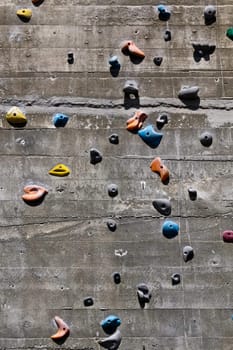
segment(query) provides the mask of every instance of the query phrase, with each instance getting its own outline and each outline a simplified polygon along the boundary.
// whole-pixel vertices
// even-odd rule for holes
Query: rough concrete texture
[[[232,24],[233,5],[231,0],[212,1],[217,9],[217,21],[209,26],[204,25],[203,11],[208,2],[201,0],[164,1],[171,9],[171,19],[167,22],[160,21],[154,7],[159,3],[137,0],[46,0],[38,7],[33,6],[30,0],[0,0],[0,68],[1,124],[0,149],[1,171],[0,194],[0,349],[54,349],[60,348],[49,337],[57,331],[53,319],[56,314],[70,326],[70,336],[61,348],[79,350],[99,350],[98,340],[106,337],[99,323],[111,313],[121,318],[122,350],[233,350],[233,322],[231,318],[233,301],[233,245],[222,241],[222,231],[233,230],[232,208],[233,204],[233,116],[233,43],[224,33]],[[125,109],[123,90],[126,80],[135,80],[139,87],[140,108],[149,115],[144,125],[154,124],[160,113],[168,113],[169,121],[161,131],[164,135],[159,147],[153,150],[136,135],[129,133],[125,128],[127,119],[133,116],[135,108]],[[151,204],[157,198],[169,198],[172,205],[172,212],[168,219],[180,224],[180,233],[173,239],[166,239],[162,234],[161,227],[165,219]],[[33,207],[26,204],[21,198],[25,186],[30,184],[43,185],[49,192],[40,205]],[[4,118],[5,114],[14,105],[20,107],[29,119],[25,129],[13,129]],[[133,40],[147,57],[137,66],[121,53],[121,44],[125,40]],[[178,99],[177,95],[182,85],[199,86],[200,103],[188,105]],[[164,186],[157,174],[150,172],[150,162],[159,156],[170,171],[170,183]],[[216,45],[216,49],[208,61],[195,62],[193,44]],[[145,282],[153,296],[142,310],[137,298],[137,286]],[[71,174],[65,178],[50,176],[47,172],[59,162],[70,167]],[[70,118],[65,128],[55,128],[52,121],[54,113],[66,113]],[[117,55],[121,65],[119,75],[112,78],[108,61],[111,55]],[[15,12],[22,7],[32,8],[33,14],[30,22],[22,23]],[[103,156],[102,163],[90,164],[90,148],[97,148]],[[210,147],[202,147],[199,138],[203,132],[211,133],[214,141]],[[191,261],[183,262],[183,246],[192,246],[195,253]],[[111,198],[108,194],[108,184],[118,185],[118,196]],[[116,232],[109,231],[106,222],[111,218],[117,222]],[[171,276],[175,273],[181,274],[181,284],[172,285]],[[119,135],[119,145],[109,143],[109,136],[114,133]],[[197,199],[191,202],[188,191],[190,187],[197,190]],[[172,40],[165,43],[163,36],[166,28],[172,32]],[[82,300],[90,296],[95,301],[93,306],[85,307]],[[115,271],[121,274],[121,283],[116,285],[112,276]],[[154,56],[163,56],[163,63],[157,67],[153,61]],[[66,55],[71,51],[74,55],[74,64],[68,64]]]

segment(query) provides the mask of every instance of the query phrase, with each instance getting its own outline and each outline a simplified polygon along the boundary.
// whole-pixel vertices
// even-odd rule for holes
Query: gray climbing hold
[[[116,197],[118,194],[118,186],[115,184],[112,184],[108,185],[108,193],[110,197]]]
[[[185,262],[188,262],[190,259],[191,261],[194,256],[194,252],[192,247],[190,246],[185,246],[183,249],[183,258]]]
[[[121,276],[119,272],[114,272],[112,276],[113,278],[114,283],[116,284],[120,284],[121,282]]]
[[[98,341],[99,344],[106,349],[111,350],[117,350],[120,345],[122,339],[121,332],[117,329],[115,333],[114,333],[108,337],[104,339]]]
[[[97,149],[93,148],[90,151],[90,163],[94,165],[102,161],[102,156],[101,154]]]
[[[113,232],[116,231],[117,227],[117,223],[114,221],[116,220],[110,219],[107,221],[107,226],[109,230]]]
[[[147,285],[143,283],[137,286],[137,294],[139,303],[141,308],[144,308],[146,303],[149,303],[151,298],[151,294]]]
[[[171,213],[171,204],[169,200],[167,199],[157,199],[152,202],[152,203],[155,209],[161,214],[165,216],[169,216]]]
[[[168,115],[166,114],[163,114],[159,115],[159,116],[156,121],[156,125],[159,130],[161,130],[162,129],[164,125],[168,123]]]
[[[119,138],[118,134],[113,134],[109,136],[109,141],[111,144],[115,144],[115,145],[119,144]]]
[[[211,134],[209,132],[205,132],[201,134],[200,139],[201,144],[205,147],[210,147],[212,144],[213,139]]]
[[[180,283],[181,279],[181,278],[180,274],[176,273],[175,273],[171,276],[172,284],[172,285],[176,285]]]
[[[84,306],[88,307],[93,305],[94,303],[93,298],[91,297],[87,297],[83,300]]]
[[[183,86],[180,90],[178,94],[178,97],[182,100],[194,100],[198,98],[199,87],[197,86]]]
[[[197,191],[195,189],[191,188],[189,188],[188,191],[190,200],[195,201],[197,197]]]

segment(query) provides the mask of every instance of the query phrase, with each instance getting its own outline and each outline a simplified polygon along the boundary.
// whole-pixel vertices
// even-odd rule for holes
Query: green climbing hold
[[[229,39],[233,40],[233,27],[231,27],[227,29],[226,35]]]

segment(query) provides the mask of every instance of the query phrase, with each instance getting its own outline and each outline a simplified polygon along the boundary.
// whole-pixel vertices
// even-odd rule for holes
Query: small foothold
[[[156,125],[159,130],[161,130],[162,129],[164,125],[168,123],[168,115],[166,114],[163,114],[159,115],[159,116],[156,121]]]
[[[224,231],[222,237],[223,237],[223,241],[226,242],[233,243],[233,231],[229,230],[225,230],[227,231]]]
[[[133,41],[125,41],[122,46],[122,48],[121,50],[124,55],[133,56],[135,56],[139,58],[143,59],[145,56],[144,52],[137,47]]]
[[[138,131],[138,134],[147,145],[154,149],[158,147],[160,143],[163,136],[163,134],[159,133],[157,133],[154,129],[152,125],[149,125],[143,129]]]
[[[193,259],[194,255],[194,252],[192,247],[190,246],[185,246],[183,249],[183,258],[185,262],[187,262]]]
[[[160,66],[162,64],[163,58],[164,57],[159,56],[155,56],[157,57],[154,57],[153,61],[156,66]]]
[[[167,29],[168,30],[165,30],[164,35],[164,39],[167,43],[167,41],[171,41],[171,31]]]
[[[114,272],[112,276],[113,276],[113,280],[115,284],[120,284],[121,282],[121,277],[120,273],[116,272]]]
[[[90,151],[90,163],[94,165],[101,162],[102,160],[102,156],[101,154],[97,149],[93,148]]]
[[[67,60],[68,64],[73,64],[74,62],[74,54],[71,52],[70,51],[67,55]]]
[[[152,171],[158,174],[159,174],[160,177],[162,182],[165,184],[169,181],[169,173],[168,168],[164,165],[163,165],[160,157],[157,157],[151,162],[150,167]]]
[[[102,320],[100,324],[106,334],[113,334],[121,324],[121,319],[118,317],[114,315],[109,315],[103,320]]]
[[[169,239],[171,239],[177,236],[179,232],[179,225],[176,223],[172,221],[165,221],[163,224],[162,228],[162,232],[165,237]]]
[[[109,350],[117,350],[120,345],[122,338],[121,334],[119,330],[117,330],[117,331],[108,337],[102,340],[99,340],[98,343],[103,347]]]
[[[30,204],[31,203],[39,203],[39,201],[41,201],[48,192],[48,190],[43,187],[35,185],[30,185],[23,188],[25,193],[22,195],[22,199],[26,202]]]
[[[210,147],[212,144],[213,139],[211,134],[207,132],[203,132],[205,133],[201,134],[200,139],[201,144],[205,147]]]
[[[115,144],[115,145],[119,144],[119,136],[117,134],[113,134],[109,136],[109,141],[111,144]]]
[[[70,170],[66,165],[59,163],[50,170],[49,169],[49,174],[51,175],[63,177],[66,176],[70,174]]]
[[[190,200],[195,201],[197,198],[197,191],[195,189],[191,188],[189,188],[188,191]]]
[[[25,115],[23,113],[19,108],[14,106],[7,112],[6,117],[7,122],[11,125],[15,127],[24,127],[27,123],[27,119]]]
[[[229,39],[233,40],[233,27],[231,27],[227,29],[226,35]]]
[[[54,319],[58,328],[58,329],[57,333],[51,336],[51,340],[52,338],[55,342],[59,341],[58,342],[63,340],[63,343],[69,335],[70,331],[69,327],[68,326],[60,317],[56,316],[55,315]]]
[[[19,18],[24,22],[29,22],[32,16],[32,10],[30,9],[25,8],[17,10],[17,12],[16,13]]]
[[[53,116],[53,122],[55,127],[64,127],[67,123],[69,119],[70,118],[66,115],[61,113],[58,113]]]
[[[108,185],[108,193],[110,197],[116,197],[118,194],[118,186],[115,184],[112,184]]]
[[[119,61],[118,56],[112,56],[108,59],[110,60],[108,61],[111,66],[112,67],[116,69],[120,69],[120,65],[121,66]]]
[[[160,5],[157,6],[157,9],[159,13],[159,18],[161,21],[165,21],[169,20],[171,13],[169,9],[165,6],[160,4]]]
[[[86,297],[83,301],[84,306],[87,307],[91,306],[95,303],[94,302],[92,297]]]
[[[137,286],[137,294],[139,303],[141,308],[144,308],[146,303],[149,303],[151,298],[151,294],[147,285],[143,283],[142,283]]]
[[[152,202],[152,203],[155,209],[161,214],[165,216],[169,216],[171,213],[171,204],[169,200],[167,199],[157,199]]]
[[[172,284],[172,285],[176,285],[180,283],[181,279],[181,278],[180,274],[176,273],[175,273],[171,276]]]
[[[191,86],[193,87],[187,86],[183,86],[180,90],[178,94],[178,97],[182,100],[194,100],[198,98],[199,87],[197,86]]]
[[[110,231],[115,232],[117,228],[117,224],[114,220],[110,219],[107,221],[107,226]]]
[[[209,5],[207,6],[206,6],[204,10],[204,14],[205,24],[208,25],[209,25],[215,22],[216,20],[216,9],[213,5]]]
[[[140,111],[136,111],[133,117],[127,120],[127,127],[126,127],[128,131],[132,132],[137,133],[139,129],[143,126],[143,123],[146,119],[148,117],[144,112]]]
[[[32,0],[33,5],[38,7],[39,6],[45,1],[43,0]]]

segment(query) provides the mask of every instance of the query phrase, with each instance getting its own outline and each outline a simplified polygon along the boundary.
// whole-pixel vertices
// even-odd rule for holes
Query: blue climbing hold
[[[161,21],[165,21],[169,20],[171,13],[168,8],[164,5],[161,4],[157,6],[157,9],[159,13],[159,18]]]
[[[179,225],[176,223],[172,221],[165,221],[163,224],[162,228],[162,232],[165,237],[169,239],[173,238],[177,236],[179,231]]]
[[[138,131],[139,136],[140,136],[145,143],[152,148],[154,148],[158,147],[163,136],[163,134],[155,131],[152,125],[149,125],[143,129]]]
[[[58,113],[53,116],[53,122],[55,127],[64,127],[68,121],[69,119],[70,118],[66,115],[61,113]]]
[[[117,316],[113,315],[110,315],[105,318],[105,319],[101,321],[101,325],[106,334],[112,334],[116,331],[117,327],[121,325],[121,321]]]

